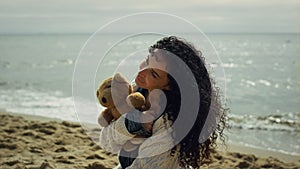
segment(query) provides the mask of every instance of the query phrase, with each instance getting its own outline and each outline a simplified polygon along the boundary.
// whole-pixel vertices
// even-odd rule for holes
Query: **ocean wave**
[[[7,61],[0,61],[0,67],[3,68],[10,68],[11,67],[11,63]]]
[[[52,63],[57,64],[69,65],[73,65],[75,61],[72,59],[60,59],[56,60]]]
[[[228,118],[230,127],[242,129],[257,130],[281,131],[292,132],[299,132],[300,130],[300,114],[298,113],[285,113],[281,114],[276,114],[263,116],[243,115],[235,115],[231,114]]]
[[[0,81],[0,86],[5,86],[9,84],[7,81]]]
[[[19,90],[11,90],[5,89],[7,90],[0,90],[0,106],[1,104],[0,111],[2,108],[6,112],[20,113],[24,114],[37,115],[60,119],[64,120],[77,121],[76,113],[74,111],[74,105],[72,96],[66,96],[68,97],[63,96],[61,91],[54,91],[44,92],[33,90],[17,89]]]

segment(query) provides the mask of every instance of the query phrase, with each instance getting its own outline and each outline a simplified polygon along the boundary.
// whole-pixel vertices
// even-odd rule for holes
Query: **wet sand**
[[[48,169],[64,168],[63,169],[71,168],[100,169],[112,168],[118,164],[117,156],[107,152],[101,148],[88,137],[79,123],[70,122],[52,119],[48,119],[43,117],[11,114],[5,113],[0,113],[1,122],[0,123],[1,128],[0,143],[0,168]],[[262,155],[253,155],[253,151],[249,149],[241,147],[232,147],[227,150],[217,151],[213,153],[213,162],[208,166],[204,166],[204,168],[300,168],[300,161],[299,157],[270,153],[261,151]]]

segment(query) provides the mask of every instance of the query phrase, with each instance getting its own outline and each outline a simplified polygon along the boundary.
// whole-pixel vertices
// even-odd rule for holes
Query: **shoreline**
[[[1,142],[0,147],[0,168],[9,166],[15,168],[18,166],[21,168],[40,167],[41,169],[43,164],[49,168],[112,168],[118,164],[116,155],[106,152],[95,143],[91,139],[86,133],[79,122],[72,122],[40,116],[23,114],[0,112],[1,120],[1,133],[0,138]],[[300,156],[297,156],[265,150],[227,143],[228,148],[226,151],[222,145],[213,154],[213,163],[208,168],[212,167],[233,168],[253,168],[251,167],[261,168],[264,166],[271,166],[271,168],[277,168],[281,166],[283,168],[300,168]]]
[[[289,154],[285,153],[268,150],[252,147],[235,144],[231,143],[227,143],[228,145],[228,152],[237,152],[245,154],[252,154],[258,157],[262,158],[266,158],[271,157],[279,159],[282,161],[287,162],[296,162],[300,160],[300,156],[296,155]],[[224,150],[220,148],[220,151],[227,151],[225,150]]]

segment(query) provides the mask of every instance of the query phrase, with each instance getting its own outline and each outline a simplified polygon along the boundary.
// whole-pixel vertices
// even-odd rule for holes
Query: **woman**
[[[192,45],[176,37],[172,36],[161,39],[149,49],[149,55],[144,62],[141,63],[139,72],[135,80],[138,89],[147,99],[147,105],[148,111],[131,113],[128,113],[106,127],[102,129],[100,136],[100,144],[102,148],[114,153],[119,153],[119,160],[121,164],[117,168],[170,168],[198,168],[205,163],[209,163],[210,157],[210,153],[216,146],[216,140],[219,135],[224,142],[223,132],[225,125],[225,110],[221,106],[218,93],[213,87],[212,83],[200,52],[195,49]],[[136,152],[127,153],[123,151],[122,146],[136,135],[151,136],[139,146]],[[183,123],[176,124],[177,119],[183,119]],[[186,94],[190,97],[186,97],[185,90],[193,92]],[[155,102],[159,102],[159,108],[156,106]],[[163,93],[156,92],[163,91]]]

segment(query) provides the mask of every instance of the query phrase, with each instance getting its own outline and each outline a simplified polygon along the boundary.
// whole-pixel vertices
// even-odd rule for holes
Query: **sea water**
[[[228,115],[231,128],[225,131],[229,142],[264,149],[272,150],[289,154],[300,155],[299,149],[300,142],[299,81],[299,57],[300,53],[299,34],[207,34],[214,46],[222,62],[226,77],[226,92],[224,92],[227,106],[231,109]],[[72,79],[76,61],[82,48],[91,34],[66,34],[34,35],[0,35],[0,110],[6,112],[38,115],[66,120],[78,121],[72,94]],[[125,42],[121,51],[112,51],[108,64],[117,64],[123,56],[122,50],[135,48],[141,44],[152,44],[157,37],[150,37]],[[91,123],[95,123],[96,116],[84,119]],[[108,44],[110,37],[115,35],[105,35]],[[112,76],[102,71],[102,76]],[[208,63],[212,68],[214,63]]]

